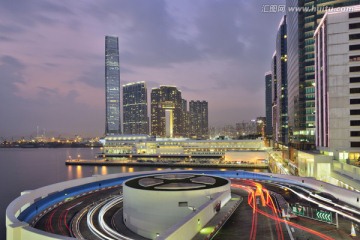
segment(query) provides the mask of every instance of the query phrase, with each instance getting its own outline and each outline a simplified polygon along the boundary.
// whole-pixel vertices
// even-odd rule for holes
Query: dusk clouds
[[[269,70],[271,57],[275,47],[275,35],[282,13],[261,13],[262,5],[269,2],[265,0],[252,1],[248,0],[163,0],[87,0],[35,0],[2,0],[0,4],[0,136],[28,136],[36,131],[36,127],[67,135],[81,134],[89,136],[102,135],[104,130],[104,35],[115,35],[119,37],[121,84],[136,81],[147,81],[149,94],[152,88],[161,85],[177,85],[182,92],[184,98],[188,100],[207,100],[209,104],[210,125],[219,126],[225,124],[230,124],[264,115],[264,73]]]

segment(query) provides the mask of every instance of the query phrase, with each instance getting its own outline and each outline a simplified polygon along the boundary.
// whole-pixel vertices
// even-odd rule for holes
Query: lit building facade
[[[273,131],[272,138],[273,142],[278,142],[278,134],[279,130],[278,121],[278,108],[277,104],[278,102],[277,97],[278,99],[277,84],[277,61],[276,50],[273,55],[271,63],[272,81],[271,89],[272,95],[272,133]]]
[[[105,132],[108,136],[108,134],[120,134],[121,132],[120,104],[120,77],[119,58],[118,37],[106,36],[105,39],[105,87],[106,109],[106,113]]]
[[[288,105],[287,98],[288,100],[287,87],[287,46],[286,23],[286,16],[284,16],[281,21],[279,27],[276,40],[276,85],[274,85],[274,91],[276,91],[276,105],[275,103],[277,116],[276,120],[276,124],[277,132],[273,132],[276,134],[276,142],[283,144],[288,144]]]
[[[190,134],[190,130],[191,126],[190,125],[190,114],[188,110],[188,106],[187,101],[188,100],[182,99],[182,115],[183,131],[183,135],[184,137],[188,137]]]
[[[271,71],[265,74],[265,97],[266,117],[266,124],[265,133],[268,138],[270,138],[272,135],[272,87],[272,76]]]
[[[234,140],[230,139],[224,140],[199,140],[183,138],[176,138],[172,139],[166,138],[157,138],[146,135],[113,135],[105,137],[105,140],[103,153],[107,156],[111,157],[131,155],[134,157],[139,156],[152,156],[156,158],[160,156],[174,156],[185,157],[183,156],[197,157],[201,156],[208,157],[225,156],[225,153],[240,151],[263,151],[268,149],[261,138],[254,139]]]
[[[209,135],[208,122],[208,102],[206,101],[190,101],[189,105],[190,119],[190,123],[191,133],[192,137],[200,139],[208,139]]]
[[[293,0],[286,0],[287,29],[288,57],[288,109],[289,137],[290,145],[297,149],[313,149],[315,146],[315,68],[314,35],[315,30],[328,7],[342,7],[359,4],[360,0],[345,0],[339,1],[325,0],[311,0],[307,1]],[[294,11],[293,7],[307,8],[309,11]]]
[[[316,90],[316,146],[320,151],[341,161],[357,161],[360,157],[360,7],[356,6],[352,12],[327,12],[323,18],[315,32],[315,68]]]
[[[147,106],[148,106],[147,101],[147,90],[145,82],[138,82],[136,83],[130,83],[123,86],[123,130],[124,134],[149,134],[149,126]]]
[[[151,135],[162,137],[178,137],[184,135],[182,103],[181,91],[179,91],[176,87],[172,86],[160,86],[160,88],[153,88],[151,94]]]

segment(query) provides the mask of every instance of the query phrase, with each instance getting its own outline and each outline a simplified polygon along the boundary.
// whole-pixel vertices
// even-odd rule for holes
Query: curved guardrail
[[[33,228],[29,226],[36,216],[50,207],[68,198],[72,198],[85,193],[90,193],[99,189],[121,184],[126,180],[135,177],[147,175],[171,173],[183,173],[204,174],[215,175],[228,178],[237,178],[259,180],[279,182],[308,186],[312,186],[319,190],[325,190],[325,183],[318,181],[318,183],[311,183],[314,179],[291,176],[282,176],[274,174],[268,174],[249,172],[236,170],[232,171],[208,170],[167,170],[163,171],[154,171],[126,173],[96,176],[68,181],[55,184],[34,190],[19,197],[12,202],[10,204],[6,210],[7,239],[10,240],[14,239],[18,240],[23,236],[36,236],[36,234],[48,235],[54,238],[54,234],[47,233]],[[355,200],[349,204],[359,207],[356,198],[360,196],[356,192],[353,196],[347,193],[348,197]],[[328,189],[336,188],[333,192],[342,189],[332,185],[327,185]],[[339,198],[344,197],[339,191]],[[23,230],[27,234],[21,234]],[[306,179],[306,184],[303,179]]]

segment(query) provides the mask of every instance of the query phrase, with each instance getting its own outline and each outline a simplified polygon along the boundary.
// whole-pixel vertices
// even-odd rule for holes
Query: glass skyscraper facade
[[[288,111],[287,76],[287,44],[286,21],[286,16],[284,16],[281,21],[279,27],[276,40],[276,69],[277,67],[276,74],[277,78],[276,87],[275,91],[277,92],[276,96],[277,96],[276,102],[277,112],[276,110],[278,116],[276,120],[278,120],[276,124],[278,129],[277,136],[276,138],[278,143],[284,144],[288,144]]]
[[[121,134],[121,129],[120,106],[120,77],[119,58],[118,37],[106,36],[105,39],[105,83],[106,111],[106,121],[105,132],[107,135],[112,134]]]
[[[274,142],[277,142],[278,141],[277,137],[278,137],[279,128],[277,124],[278,122],[278,116],[277,97],[278,99],[277,93],[278,95],[277,88],[277,62],[276,51],[275,51],[272,58],[271,65],[271,73],[272,78],[271,83],[271,93],[272,101],[271,99],[272,105],[272,121],[271,119],[272,125],[272,138]]]
[[[135,83],[130,83],[123,86],[123,130],[124,134],[148,134],[149,130],[147,105],[147,90],[145,82],[139,82]]]
[[[298,149],[313,149],[315,145],[315,69],[314,36],[314,32],[324,14],[327,7],[340,7],[360,4],[360,0],[288,0],[286,1],[287,29],[288,57],[288,101],[289,139],[290,145]],[[295,11],[293,7],[299,7],[307,10]]]
[[[266,115],[266,126],[265,133],[268,138],[272,135],[272,76],[271,72],[267,72],[265,75],[265,93],[266,99],[265,97]]]

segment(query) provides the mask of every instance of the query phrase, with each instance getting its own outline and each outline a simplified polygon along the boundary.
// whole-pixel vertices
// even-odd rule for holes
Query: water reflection
[[[101,175],[107,175],[108,174],[108,170],[106,166],[102,166],[101,171]]]
[[[128,172],[132,173],[133,171],[134,173],[134,168],[133,167],[129,167],[128,170]]]
[[[77,165],[76,170],[76,178],[82,178],[83,176],[82,166],[81,165]]]
[[[73,179],[73,172],[72,165],[69,165],[67,169],[67,175],[68,179]]]

